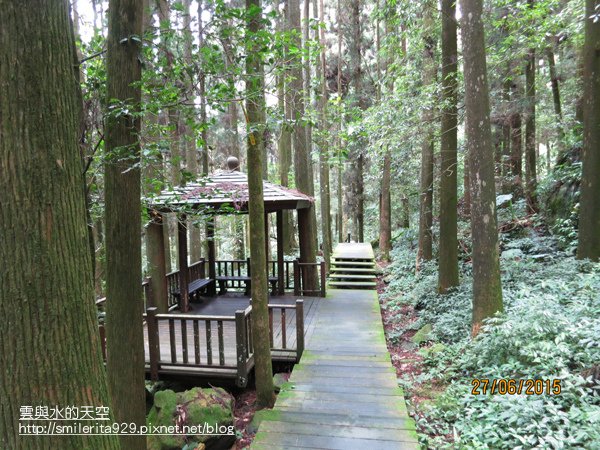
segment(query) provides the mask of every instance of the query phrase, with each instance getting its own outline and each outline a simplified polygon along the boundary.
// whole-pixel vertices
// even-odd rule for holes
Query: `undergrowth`
[[[422,443],[425,448],[522,449],[542,448],[561,449],[600,449],[600,264],[576,260],[551,237],[538,235],[533,227],[514,234],[501,236],[504,313],[488,320],[476,339],[470,338],[472,301],[471,266],[467,258],[461,262],[461,285],[446,295],[437,295],[437,269],[435,263],[426,263],[415,273],[415,242],[410,232],[399,238],[392,252],[393,262],[387,269],[388,287],[382,297],[388,311],[399,316],[407,305],[414,307],[418,319],[407,324],[405,329],[395,327],[393,336],[387,336],[393,346],[398,344],[400,334],[432,326],[419,351],[423,357],[418,375],[400,377],[407,394],[422,397],[428,391],[427,399],[412,402]],[[561,380],[561,394],[523,395],[472,395],[472,380],[483,379],[528,379]]]

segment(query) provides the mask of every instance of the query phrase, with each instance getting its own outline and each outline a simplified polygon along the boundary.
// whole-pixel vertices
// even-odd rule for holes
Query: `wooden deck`
[[[215,319],[208,321],[180,320],[174,319],[171,324],[166,319],[158,322],[160,374],[180,374],[224,378],[234,378],[237,374],[236,323],[232,318],[236,311],[245,310],[249,305],[249,298],[241,295],[232,294],[227,296],[203,297],[202,303],[192,303],[193,310],[184,316],[209,316]],[[273,330],[272,354],[274,361],[294,361],[296,356],[295,350],[297,343],[295,309],[287,309],[282,313],[281,308],[273,308],[272,316]],[[304,305],[304,320],[305,336],[311,333],[315,323],[316,312],[322,299],[313,297],[303,297]],[[269,305],[294,305],[297,297],[293,296],[275,296],[269,298]],[[144,325],[145,359],[149,366],[149,353],[148,327]],[[282,319],[286,326],[282,327]]]
[[[287,449],[308,448],[331,449],[417,449],[418,445],[413,421],[407,414],[404,397],[397,384],[396,375],[391,363],[385,340],[377,295],[375,291],[353,290],[330,290],[329,297],[321,302],[316,322],[307,338],[305,350],[300,363],[295,366],[289,382],[283,387],[273,410],[267,412],[252,445],[253,449]]]

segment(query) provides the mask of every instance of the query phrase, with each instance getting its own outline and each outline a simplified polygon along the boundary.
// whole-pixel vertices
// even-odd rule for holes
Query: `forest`
[[[0,449],[212,449],[251,448],[600,449],[600,0],[58,0],[45,2],[0,0]],[[177,426],[215,425],[215,431],[151,431],[154,424]],[[71,422],[81,428],[59,428]]]

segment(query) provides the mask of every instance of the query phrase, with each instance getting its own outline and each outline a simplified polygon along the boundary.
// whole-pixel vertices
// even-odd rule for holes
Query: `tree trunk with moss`
[[[19,429],[20,408],[24,406],[58,406],[79,405],[110,406],[105,372],[100,351],[85,209],[81,160],[78,146],[81,110],[74,39],[68,1],[40,2],[29,1],[15,2],[1,0],[0,6],[0,83],[2,90],[0,97],[0,227],[2,231],[0,283],[0,312],[2,319],[0,346],[4,361],[0,378],[0,448],[42,450],[81,448],[102,450],[120,448],[118,438],[106,435],[92,436],[61,435],[47,436],[21,436]]]
[[[600,22],[595,17],[600,7],[600,0],[586,0],[584,59],[584,103],[583,107],[584,139],[582,161],[583,167],[582,172],[579,229],[579,238],[577,256],[580,259],[588,258],[594,261],[600,260],[600,209],[597,202],[600,197]]]
[[[455,0],[442,0],[442,92],[441,145],[440,206],[440,224],[438,289],[440,293],[444,293],[459,284],[457,224],[457,95],[458,88],[457,77],[457,31]]]
[[[111,0],[109,7],[109,26],[107,42],[107,90],[109,107],[105,130],[106,147],[105,168],[105,189],[106,207],[105,212],[107,267],[107,307],[106,328],[107,350],[107,369],[109,377],[109,388],[116,422],[145,425],[145,392],[144,345],[142,315],[143,311],[141,280],[141,253],[140,148],[139,143],[140,119],[136,114],[141,98],[141,64],[140,60],[143,10],[143,2],[139,0]],[[146,436],[124,435],[119,437],[123,447],[132,450],[146,448]]]
[[[473,271],[473,303],[472,334],[477,335],[484,319],[503,309],[499,261],[498,236],[495,201],[494,156],[491,131],[489,97],[487,77],[484,32],[482,17],[482,0],[461,0],[462,21],[461,25],[464,66],[466,121],[466,131],[469,159],[471,198],[471,230],[473,245],[472,253]]]
[[[269,335],[267,271],[264,203],[263,194],[263,167],[264,149],[263,130],[266,124],[262,122],[265,105],[264,93],[263,62],[259,43],[262,30],[262,9],[260,0],[246,0],[246,9],[248,24],[247,38],[248,46],[246,65],[246,90],[247,100],[246,104],[247,124],[249,212],[251,271],[252,323],[252,330],[254,349],[257,401],[259,408],[272,407],[274,402],[274,393]]]

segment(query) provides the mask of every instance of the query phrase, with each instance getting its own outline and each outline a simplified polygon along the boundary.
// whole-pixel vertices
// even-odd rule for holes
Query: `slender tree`
[[[322,247],[324,259],[328,269],[330,266],[330,257],[332,250],[332,244],[331,217],[330,212],[331,206],[330,183],[329,150],[327,146],[321,143],[319,150],[319,168],[321,192],[321,225],[323,249]],[[319,106],[320,112],[320,125],[322,130],[328,129],[327,118],[328,90],[327,90],[326,67],[325,28],[320,26],[319,31],[318,39],[321,49],[317,73],[319,74],[319,81],[321,89]],[[325,24],[324,0],[319,0],[319,22]]]
[[[137,113],[141,97],[141,64],[140,60],[143,14],[143,2],[139,0],[111,0],[109,6],[109,25],[107,43],[107,88],[109,108],[106,121],[105,134],[107,155],[105,159],[105,188],[106,208],[105,212],[107,267],[107,315],[106,319],[109,386],[116,422],[145,424],[144,346],[142,317],[143,311],[141,283],[141,228],[140,171],[139,167],[140,151],[139,141],[140,121]],[[146,449],[146,440],[144,435],[121,435],[122,447],[132,449]]]
[[[265,126],[263,112],[265,107],[264,90],[263,65],[260,42],[262,27],[262,10],[260,0],[246,0],[246,7],[248,35],[248,46],[246,65],[246,90],[247,100],[246,104],[247,122],[247,146],[249,205],[250,251],[252,267],[251,274],[252,280],[251,289],[253,313],[252,330],[254,348],[257,400],[259,407],[273,407],[274,395],[269,337],[267,267],[264,202],[263,197],[263,169],[264,147],[263,130]]]
[[[2,375],[0,379],[0,447],[4,449],[53,449],[62,448],[119,449],[118,438],[109,435],[86,436],[71,435],[23,436],[19,430],[21,409],[25,406],[80,405],[109,406],[106,377],[101,358],[86,222],[82,168],[78,144],[80,125],[81,100],[79,96],[78,71],[72,26],[69,15],[69,4],[66,0],[40,3],[32,1],[16,2],[1,0],[0,5],[0,128],[0,226],[2,233],[0,283],[0,313],[3,319],[0,346],[3,357]]]
[[[457,77],[457,26],[455,14],[455,0],[442,0],[441,8],[442,22],[442,106],[441,131],[440,217],[439,263],[438,280],[438,289],[440,293],[444,293],[450,288],[459,285],[458,260],[457,222]]]
[[[434,137],[431,125],[433,118],[433,101],[423,108],[422,118],[425,128],[421,144],[420,202],[419,236],[418,261],[423,260],[427,261],[432,259],[432,245],[433,237],[432,233],[433,211],[434,151]],[[430,0],[423,4],[423,59],[423,88],[428,89],[434,83],[436,71],[435,60],[435,45],[436,41],[433,35],[433,14],[434,6]]]
[[[479,332],[483,319],[503,310],[499,260],[498,238],[495,199],[494,168],[494,153],[491,133],[489,95],[487,77],[484,31],[482,17],[482,0],[461,0],[462,21],[461,26],[464,67],[467,147],[468,145],[471,197],[471,231],[473,243],[472,255],[473,269],[473,303],[472,334],[475,335]]]
[[[388,146],[385,150],[382,172],[379,231],[379,247],[382,260],[388,261],[391,248],[391,163],[392,159],[391,150]],[[386,94],[391,95],[394,87],[393,78],[390,69],[391,59],[388,54],[384,63],[387,78],[386,89]],[[390,6],[387,6],[385,12],[385,35],[391,36],[391,18],[392,11]],[[379,32],[379,24],[377,29]]]
[[[292,62],[290,88],[293,94],[292,111],[294,123],[293,141],[295,178],[296,186],[301,192],[309,194],[315,189],[311,187],[312,182],[311,167],[309,160],[310,156],[308,148],[306,132],[304,126],[304,120],[305,106],[303,92],[302,60],[300,56],[296,56]],[[305,262],[314,262],[316,258],[316,232],[312,216],[307,230],[302,230],[311,238],[302,240],[300,244],[300,261]],[[290,30],[295,31],[292,43],[296,49],[301,49],[300,6],[298,0],[289,0],[289,18]],[[304,284],[306,289],[316,289],[316,274],[311,270],[307,270]],[[313,207],[310,213],[314,214]]]
[[[582,173],[579,228],[579,237],[577,257],[581,259],[588,258],[594,261],[600,260],[600,209],[597,202],[600,197],[600,23],[598,16],[600,9],[600,0],[586,0],[584,59],[584,69],[583,73],[584,87],[583,124],[584,122],[583,165]]]
[[[278,142],[279,158],[279,170],[280,182],[282,186],[289,186],[290,182],[289,176],[292,165],[292,121],[293,95],[290,83],[288,78],[291,76],[290,69],[290,63],[286,61],[284,70],[280,77],[278,89],[278,95],[281,109],[284,120],[281,127],[280,138]],[[290,254],[295,243],[294,235],[293,218],[290,211],[283,211],[283,250],[285,254]],[[289,10],[290,10],[289,0],[284,0],[283,5],[283,16],[282,31],[289,32],[290,26]],[[286,59],[289,54],[289,47],[286,42],[284,52]]]
[[[530,212],[536,212],[538,208],[536,195],[537,183],[536,150],[536,89],[535,85],[536,65],[536,53],[534,48],[529,48],[527,52],[525,74],[525,95],[526,99],[525,144],[526,178],[526,182],[525,189],[528,206]],[[534,6],[534,0],[528,0],[528,6],[531,10]]]

